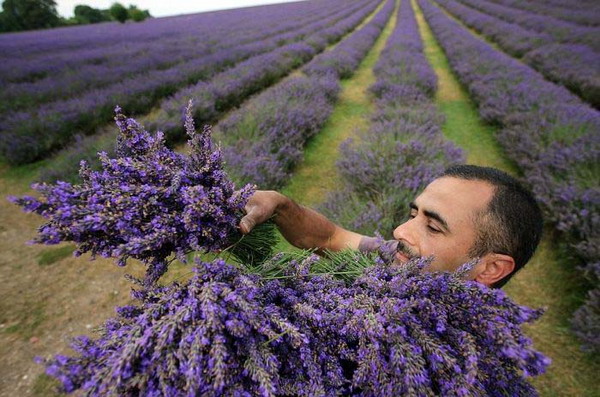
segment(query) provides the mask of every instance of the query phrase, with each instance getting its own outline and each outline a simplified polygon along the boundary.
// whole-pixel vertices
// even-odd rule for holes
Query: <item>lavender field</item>
[[[152,19],[139,23],[108,23],[0,35],[0,286],[0,395],[55,396],[68,392],[160,395],[248,393],[252,395],[413,395],[424,394],[582,396],[597,394],[600,341],[600,4],[591,0],[308,0],[298,2]],[[190,251],[221,251],[252,188],[281,191],[358,234],[389,238],[417,194],[448,166],[467,163],[499,167],[531,188],[545,216],[543,244],[529,265],[505,286],[506,296],[469,287],[452,278],[420,278],[414,268],[398,275],[377,266],[351,282],[325,277],[338,271],[310,257],[271,260],[287,268],[266,283],[220,261],[184,264]],[[45,217],[56,212],[62,226],[47,224],[36,214],[21,212],[6,196],[51,196],[52,205],[41,206],[29,197],[19,204]],[[97,236],[101,230],[122,228],[130,221],[128,252]],[[214,147],[201,134],[191,138],[192,160],[181,157],[194,123],[197,132],[211,124]],[[154,204],[164,196],[177,201],[181,216],[171,208],[129,210],[127,206]],[[64,207],[59,203],[91,193],[92,207]],[[87,161],[85,188],[70,189],[69,182],[77,182],[81,159]],[[133,285],[123,274],[143,278],[147,292],[130,295]],[[460,318],[447,313],[455,295],[465,300]],[[73,356],[69,341],[81,334],[77,360],[54,354]],[[99,257],[72,256],[76,242]],[[504,344],[490,333],[496,327],[513,338]],[[317,268],[315,279],[276,280],[307,273]],[[153,221],[135,230],[138,215]],[[163,132],[155,139],[139,132],[143,129]],[[530,325],[540,312],[528,308],[546,307],[547,313]],[[133,155],[144,152],[137,160],[109,160]],[[44,244],[27,245],[39,233]],[[410,294],[429,303],[415,306]],[[399,319],[415,325],[396,327]],[[117,105],[131,120],[114,112]],[[202,287],[216,294],[206,299]],[[290,250],[283,240],[277,248]],[[178,344],[175,354],[166,347]]]

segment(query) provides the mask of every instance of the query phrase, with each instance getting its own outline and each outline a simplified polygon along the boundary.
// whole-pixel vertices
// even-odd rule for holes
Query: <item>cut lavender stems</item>
[[[462,280],[464,268],[455,273],[424,273],[425,259],[414,260],[403,266],[386,263],[381,258],[351,252],[337,253],[334,263],[307,253],[289,255],[279,254],[263,265],[263,276],[246,274],[220,260],[209,263],[198,263],[192,280],[136,293],[137,304],[116,309],[118,316],[106,321],[99,338],[79,337],[72,343],[77,355],[40,359],[47,367],[47,373],[59,380],[65,392],[81,391],[92,396],[112,394],[157,396],[204,395],[276,396],[281,395],[316,396],[354,395],[373,396],[406,395],[529,395],[537,395],[527,378],[544,373],[550,359],[531,348],[531,341],[521,332],[521,325],[539,318],[541,311],[514,304],[501,290],[490,289],[475,282]],[[353,275],[346,283],[329,274],[334,266],[339,274],[348,268]],[[276,273],[269,275],[267,269],[276,269]]]
[[[110,158],[104,153],[100,153],[102,171],[92,171],[82,161],[80,185],[59,181],[55,184],[37,184],[32,187],[43,196],[39,199],[29,196],[11,199],[27,211],[42,215],[49,220],[39,230],[35,243],[56,244],[65,241],[72,241],[78,244],[76,254],[90,252],[93,257],[97,255],[118,258],[118,265],[125,265],[128,258],[137,259],[148,265],[146,284],[152,284],[166,271],[172,255],[185,262],[188,251],[219,251],[232,243],[231,237],[237,233],[237,226],[247,199],[254,191],[250,184],[237,191],[223,169],[221,150],[211,144],[211,130],[207,126],[200,134],[195,131],[189,103],[185,127],[189,137],[190,155],[175,153],[164,145],[163,133],[159,132],[154,136],[145,131],[135,120],[126,118],[117,106],[115,118],[119,131],[115,158]]]

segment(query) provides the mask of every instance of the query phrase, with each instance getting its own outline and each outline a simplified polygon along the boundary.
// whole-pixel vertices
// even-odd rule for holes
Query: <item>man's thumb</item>
[[[249,215],[245,215],[240,222],[240,229],[243,234],[247,234],[248,233],[253,229],[255,225],[255,221]]]

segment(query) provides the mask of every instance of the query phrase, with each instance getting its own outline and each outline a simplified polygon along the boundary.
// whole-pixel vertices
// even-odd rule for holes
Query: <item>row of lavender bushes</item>
[[[303,32],[312,32],[306,29],[307,25],[326,19],[334,14],[345,13],[352,5],[346,5],[340,10],[340,3],[330,2],[322,5],[318,14],[310,8],[289,14],[294,18],[280,19],[265,29],[251,31],[247,28],[237,26],[235,18],[230,24],[222,26],[211,26],[200,19],[191,26],[203,26],[205,31],[192,34],[186,24],[175,38],[168,36],[145,43],[138,43],[130,39],[126,42],[108,48],[92,44],[92,48],[79,50],[62,51],[58,54],[32,58],[20,58],[20,62],[12,66],[18,70],[23,70],[40,63],[47,71],[37,70],[37,74],[44,73],[43,77],[28,81],[22,78],[15,82],[7,82],[0,90],[0,115],[4,115],[9,111],[22,109],[72,96],[144,73],[154,70],[171,68],[181,63],[225,49],[259,41],[277,34],[281,43],[292,40],[299,34],[295,31],[304,28]],[[68,67],[56,65],[65,61],[72,64]],[[232,19],[238,14],[232,13]]]
[[[73,71],[91,64],[110,64],[124,62],[129,58],[136,58],[155,51],[167,51],[166,46],[181,47],[185,50],[189,44],[196,46],[199,53],[205,53],[218,46],[238,44],[242,41],[249,42],[266,38],[270,35],[307,24],[311,21],[322,18],[332,11],[340,11],[345,4],[335,0],[325,0],[317,3],[305,3],[285,4],[280,7],[266,6],[152,19],[136,25],[106,24],[91,26],[79,26],[47,31],[34,31],[3,35],[0,41],[0,78],[2,83],[24,81],[32,82],[38,79],[59,73],[66,70]],[[257,27],[270,21],[268,29],[257,29]],[[190,53],[180,53],[190,57]]]
[[[337,164],[344,186],[341,190],[331,193],[320,209],[325,214],[346,227],[368,235],[378,233],[390,239],[390,233],[407,215],[408,205],[415,195],[448,166],[465,161],[462,151],[444,139],[441,129],[443,118],[432,102],[436,89],[437,79],[423,52],[423,46],[410,1],[401,1],[397,24],[380,56],[374,70],[376,81],[370,88],[376,103],[376,110],[372,116],[370,128],[357,141],[349,140],[342,143],[340,159]]]
[[[516,60],[496,50],[475,37],[429,2],[421,0],[420,5],[427,20],[444,50],[453,69],[478,105],[480,114],[484,120],[500,125],[498,139],[507,153],[520,167],[527,182],[545,209],[546,219],[564,234],[571,246],[583,261],[581,268],[589,278],[593,288],[586,302],[575,314],[573,321],[576,333],[581,337],[588,349],[600,349],[600,340],[597,333],[600,310],[598,306],[600,247],[600,168],[600,113],[582,102],[563,87],[550,83],[537,72]]]
[[[335,15],[320,23],[310,24],[294,31],[268,35],[265,39],[219,50],[206,56],[193,58],[168,69],[156,70],[129,78],[107,86],[91,90],[78,97],[60,100],[42,105],[31,111],[14,112],[0,122],[0,128],[5,132],[0,141],[0,155],[10,163],[19,164],[35,161],[69,142],[75,134],[89,135],[94,133],[97,127],[104,124],[109,119],[114,103],[118,103],[136,113],[146,112],[161,99],[176,92],[177,90],[201,79],[207,79],[235,64],[256,55],[271,51],[289,42],[297,41],[313,33],[317,27],[325,28],[327,24],[333,23],[343,16]],[[257,31],[261,32],[265,21],[257,20]]]
[[[549,34],[533,31],[482,12],[453,0],[436,0],[443,8],[467,25],[496,43],[505,51],[511,55],[522,58],[524,62],[533,67],[549,79],[565,86],[595,107],[600,109],[600,53],[583,44],[559,43]],[[477,4],[469,0],[459,0],[470,5]],[[596,36],[600,37],[600,29]]]
[[[229,69],[217,74],[208,81],[202,81],[182,89],[161,102],[158,108],[149,115],[140,119],[145,126],[155,129],[161,129],[165,134],[169,142],[176,142],[185,136],[182,126],[183,104],[193,97],[195,103],[193,115],[196,123],[201,124],[214,122],[228,110],[238,105],[249,96],[269,86],[295,68],[309,61],[315,54],[324,50],[327,45],[333,44],[358,25],[370,13],[377,7],[376,2],[366,6],[360,5],[345,18],[338,20],[324,20],[317,24],[310,25],[312,33],[299,42],[285,45],[265,54],[259,55],[242,62]],[[70,180],[77,176],[78,160],[84,157],[93,167],[97,166],[96,152],[100,150],[111,152],[114,140],[111,134],[101,134],[77,140],[75,144],[60,153],[41,173],[41,180],[52,181],[57,179]]]
[[[508,22],[517,24],[524,28],[538,32],[547,34],[554,38],[557,42],[584,44],[596,51],[600,51],[600,43],[597,39],[600,32],[600,27],[582,26],[544,15],[539,15],[534,13],[497,4],[484,0],[460,0],[461,2],[479,10],[483,12],[497,17]]]
[[[320,55],[303,68],[304,76],[293,77],[282,84],[264,92],[243,108],[233,113],[217,126],[216,137],[224,143],[224,155],[234,180],[241,182],[254,182],[262,189],[274,189],[282,187],[288,180],[292,169],[302,158],[305,144],[313,136],[320,131],[332,111],[340,90],[340,80],[351,76],[381,33],[395,6],[393,0],[388,0],[370,21],[331,50]]]
[[[587,1],[568,2],[558,1],[555,5],[548,1],[542,2],[533,0],[491,0],[494,2],[509,7],[522,9],[537,14],[543,14],[567,21],[586,26],[600,26],[600,6],[593,0]]]

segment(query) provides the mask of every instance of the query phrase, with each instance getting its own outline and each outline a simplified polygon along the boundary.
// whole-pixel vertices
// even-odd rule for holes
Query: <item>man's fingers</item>
[[[252,214],[252,210],[250,213],[242,218],[240,222],[240,229],[243,234],[247,234],[248,233],[253,229],[256,224],[256,222],[253,217]]]
[[[273,192],[256,191],[249,199],[244,208],[246,215],[241,219],[239,227],[241,232],[245,234],[249,233],[254,227],[266,221],[274,213],[276,206],[276,202],[273,196]]]

